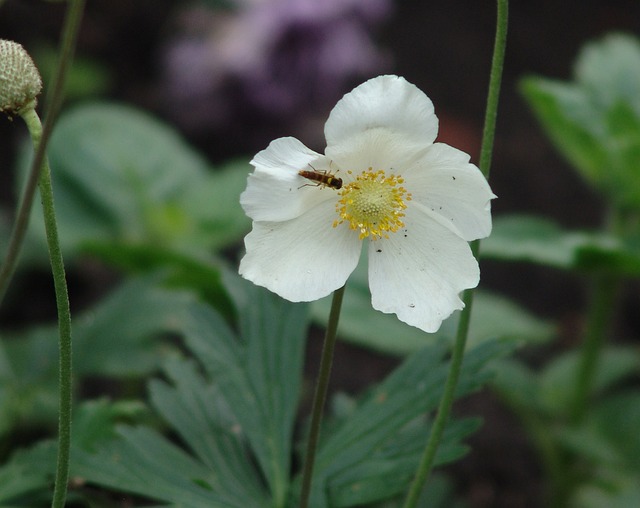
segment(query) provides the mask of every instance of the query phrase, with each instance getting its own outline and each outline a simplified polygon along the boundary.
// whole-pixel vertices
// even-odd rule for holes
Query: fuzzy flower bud
[[[36,107],[36,99],[42,88],[42,81],[39,73],[32,59],[21,45],[12,41],[0,39],[0,111],[9,114],[16,114],[27,107]]]

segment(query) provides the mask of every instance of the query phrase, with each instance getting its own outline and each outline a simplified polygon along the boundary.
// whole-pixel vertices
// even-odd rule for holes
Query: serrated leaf
[[[293,305],[247,283],[243,283],[239,288],[244,288],[244,295],[235,295],[238,307],[241,335],[246,346],[243,353],[238,350],[230,331],[218,324],[214,327],[203,325],[203,320],[219,319],[197,313],[197,327],[186,335],[187,343],[201,359],[211,377],[219,383],[243,431],[246,435],[269,483],[277,503],[282,503],[286,496],[290,466],[293,428],[302,376],[302,354],[307,320],[305,306]],[[211,332],[217,328],[218,346],[214,346],[215,342]]]
[[[322,443],[317,455],[312,490],[311,505],[319,508],[324,507],[357,506],[378,499],[389,498],[405,490],[416,469],[422,449],[428,437],[428,427],[419,424],[421,415],[436,408],[439,402],[448,371],[448,363],[443,361],[446,347],[431,345],[412,355],[382,383],[368,394],[351,416]],[[479,387],[487,378],[488,372],[483,369],[489,361],[506,352],[511,347],[505,343],[487,342],[470,351],[466,356],[456,395],[461,396]],[[478,421],[463,421],[449,424],[436,457],[436,464],[442,464],[459,458],[465,451],[460,441],[477,427]],[[372,491],[361,487],[376,485]]]
[[[184,334],[187,347],[194,352],[205,375],[199,373],[194,362],[171,357],[164,367],[170,382],[153,381],[150,386],[153,406],[190,450],[185,451],[150,429],[121,427],[118,438],[99,449],[96,454],[83,454],[79,471],[90,482],[190,508],[217,506],[251,507],[284,506],[289,489],[294,424],[302,374],[302,354],[307,322],[305,306],[291,304],[243,281],[234,287],[241,322],[239,338],[223,318],[205,305],[192,305],[185,318]],[[157,481],[164,483],[162,489],[152,488]]]

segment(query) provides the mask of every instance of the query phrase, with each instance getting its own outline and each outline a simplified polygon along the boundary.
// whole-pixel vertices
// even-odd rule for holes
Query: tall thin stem
[[[85,0],[70,0],[66,16],[59,60],[50,90],[47,96],[44,125],[40,130],[37,145],[34,140],[34,149],[35,153],[19,205],[4,261],[0,269],[0,305],[3,300],[15,270],[28,225],[30,214],[44,159],[49,138],[62,103],[67,73],[72,61],[85,2]]]
[[[333,357],[337,335],[337,329],[342,303],[345,288],[344,286],[334,292],[321,358],[312,407],[312,413],[303,471],[300,501],[299,508],[308,508],[315,458],[320,431],[323,409],[325,404],[333,361]]]
[[[597,274],[593,283],[591,306],[588,316],[585,336],[581,348],[577,369],[575,391],[571,409],[571,423],[576,424],[580,423],[587,411],[589,399],[593,386],[594,379],[597,372],[598,360],[605,340],[605,336],[608,329],[615,310],[614,302],[619,286],[619,277],[611,274]]]
[[[443,393],[427,444],[405,502],[405,508],[415,508],[421,493],[433,467],[437,451],[454,401],[456,389],[462,366],[468,333],[473,299],[473,290],[465,290],[463,297],[465,307],[461,313],[452,354],[450,368]],[[488,178],[494,139],[498,104],[506,44],[508,17],[508,0],[497,0],[497,23],[488,94],[480,159],[480,171]],[[479,241],[474,241],[471,245],[472,253],[477,257],[479,250]]]
[[[62,508],[65,502],[69,472],[69,461],[71,433],[72,391],[71,381],[72,377],[72,349],[70,308],[63,260],[59,242],[55,213],[51,174],[47,158],[45,156],[40,173],[39,186],[42,204],[47,242],[54,284],[58,317],[59,341],[59,411],[58,456],[56,478],[52,506],[56,508]],[[33,142],[37,146],[42,130],[41,123],[34,109],[30,109],[22,114],[32,136]]]

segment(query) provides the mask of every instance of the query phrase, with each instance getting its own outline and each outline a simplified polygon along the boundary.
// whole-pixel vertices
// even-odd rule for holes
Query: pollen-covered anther
[[[339,217],[333,224],[333,228],[344,222],[348,222],[350,228],[359,231],[360,240],[370,236],[374,240],[380,238],[389,238],[389,233],[393,233],[404,226],[402,219],[405,215],[403,211],[407,208],[406,202],[411,200],[411,194],[401,185],[405,179],[393,174],[387,175],[384,170],[374,170],[370,168],[361,172],[354,181],[344,186],[340,192],[340,198],[336,206],[336,211]]]

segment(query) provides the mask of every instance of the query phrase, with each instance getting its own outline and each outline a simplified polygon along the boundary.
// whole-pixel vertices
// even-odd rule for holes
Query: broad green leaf
[[[640,276],[640,240],[632,237],[621,239],[607,234],[576,231],[565,231],[553,221],[539,217],[520,215],[509,215],[495,219],[492,235],[483,241],[481,251],[483,257],[508,261],[524,261],[567,270],[606,271],[629,276]]]
[[[235,312],[231,301],[223,285],[222,278],[223,267],[221,262],[213,258],[208,254],[205,256],[187,255],[173,249],[149,244],[134,244],[116,241],[107,242],[89,242],[84,245],[83,251],[108,264],[135,275],[162,272],[165,276],[165,282],[166,286],[177,289],[184,289],[195,293],[231,319]]]
[[[412,355],[382,383],[369,393],[345,422],[323,441],[317,455],[312,492],[311,505],[318,508],[357,506],[379,499],[390,498],[406,489],[414,473],[428,435],[428,427],[422,419],[425,413],[435,409],[439,402],[448,372],[448,362],[444,361],[446,345],[431,345]],[[487,363],[498,356],[504,355],[511,346],[506,343],[488,342],[471,350],[466,355],[457,391],[458,397],[478,388],[488,378]],[[477,427],[478,421],[463,420],[450,422],[438,451],[435,464],[448,463],[460,457],[466,450],[460,441]]]
[[[640,88],[640,43],[636,37],[619,33],[611,33],[599,40],[587,43],[581,51],[576,63],[575,70],[576,80],[592,93],[599,105],[610,106],[622,99],[631,104],[640,112],[640,97],[637,92]]]
[[[621,207],[636,209],[640,206],[640,182],[637,177],[640,151],[640,100],[637,93],[640,88],[640,43],[633,37],[614,33],[586,46],[580,54],[576,67],[576,80],[570,84],[537,77],[528,77],[521,82],[521,89],[541,124],[558,149],[582,174],[586,180]]]
[[[433,334],[427,334],[398,320],[394,314],[384,314],[373,309],[371,305],[371,298],[368,286],[366,261],[363,257],[355,271],[348,280],[339,325],[339,334],[342,339],[359,345],[395,355],[405,355],[419,350],[430,342],[440,340],[451,340],[455,335],[459,316],[458,312],[444,322],[439,331]],[[523,342],[541,342],[553,337],[554,328],[551,324],[534,316],[506,298],[483,291],[476,291],[469,334],[469,345],[472,346],[488,339],[498,338]],[[312,315],[317,324],[324,325],[329,314],[330,297],[322,300],[312,303]]]
[[[184,312],[194,301],[193,294],[160,288],[161,279],[158,275],[129,281],[108,295],[97,305],[74,318],[74,367],[76,376],[98,376],[139,377],[158,368],[167,351],[173,349],[165,337],[167,333],[180,331],[184,321]],[[26,421],[37,427],[42,425],[49,426],[55,421],[58,406],[57,381],[58,334],[56,326],[46,326],[30,329],[22,334],[3,337],[0,367],[2,386],[0,393],[0,434],[8,431],[19,421]]]
[[[169,127],[145,113],[123,105],[104,103],[96,103],[77,107],[61,117],[49,145],[49,156],[52,172],[62,249],[70,256],[76,255],[86,242],[104,242],[117,241],[123,243],[155,245],[183,253],[203,253],[214,247],[221,247],[239,239],[248,228],[249,222],[243,214],[238,201],[240,193],[245,186],[249,167],[247,163],[235,162],[215,171]],[[43,242],[43,225],[39,210],[33,210],[31,235]]]

